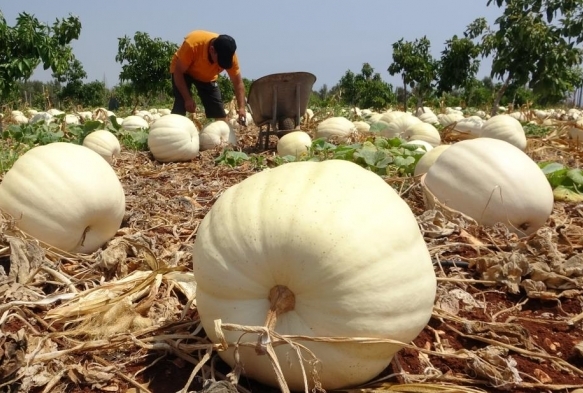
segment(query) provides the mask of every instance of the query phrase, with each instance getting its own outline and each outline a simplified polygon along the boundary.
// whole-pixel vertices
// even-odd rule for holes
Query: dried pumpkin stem
[[[265,325],[269,331],[274,330],[276,325],[278,316],[294,309],[295,307],[295,295],[288,287],[281,285],[277,285],[272,288],[271,289],[269,294],[270,308],[267,314]]]

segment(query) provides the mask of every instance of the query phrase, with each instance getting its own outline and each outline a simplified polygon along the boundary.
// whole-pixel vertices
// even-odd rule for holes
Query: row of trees
[[[460,36],[455,35],[447,41],[439,59],[431,56],[431,43],[425,36],[413,41],[400,40],[392,44],[392,61],[386,70],[392,75],[399,75],[404,83],[394,89],[366,62],[358,74],[349,70],[331,90],[326,86],[313,94],[312,104],[328,105],[332,102],[379,109],[400,102],[403,106],[444,103],[448,105],[490,106],[495,110],[499,104],[532,102],[540,106],[556,104],[583,83],[582,52],[578,45],[583,39],[583,0],[488,0],[487,5],[503,6],[503,13],[490,27],[484,18],[474,20]],[[53,105],[63,107],[78,105],[87,107],[104,106],[113,96],[123,107],[170,101],[171,93],[168,63],[178,46],[174,43],[151,37],[146,33],[138,32],[131,38],[126,36],[118,39],[118,53],[115,60],[121,64],[120,85],[109,91],[101,81],[85,83],[87,75],[82,65],[74,56],[70,43],[80,36],[81,24],[77,17],[58,19],[51,25],[40,23],[32,14],[20,14],[14,27],[9,27],[0,11],[0,42],[8,43],[0,48],[0,101],[17,104],[24,99],[33,106],[42,107]],[[53,81],[39,86],[39,82],[26,82],[39,65],[52,70]],[[481,61],[485,56],[493,59],[490,77],[479,80],[475,78]],[[225,100],[231,100],[234,94],[229,80],[221,75],[219,82]],[[252,81],[245,80],[247,88]]]

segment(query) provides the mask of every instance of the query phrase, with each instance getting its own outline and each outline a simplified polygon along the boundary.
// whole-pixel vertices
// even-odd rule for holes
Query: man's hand
[[[191,113],[195,113],[196,109],[196,105],[193,99],[186,99],[185,102],[185,107],[186,111]]]
[[[238,111],[238,123],[244,126],[248,125],[247,124],[247,119],[246,112],[245,108],[240,108]]]

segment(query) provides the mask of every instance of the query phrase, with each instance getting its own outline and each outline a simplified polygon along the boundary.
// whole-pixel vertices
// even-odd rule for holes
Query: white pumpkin
[[[125,197],[123,188],[116,174],[109,164],[95,152],[83,146],[63,142],[59,142],[33,148],[22,155],[5,175],[0,185],[0,208],[15,218],[18,227],[32,236],[52,246],[65,251],[90,253],[96,250],[115,235],[121,224],[125,211]]]
[[[327,140],[333,139],[333,141],[344,142],[353,137],[357,134],[357,129],[351,121],[344,117],[339,116],[329,118],[319,123],[316,129],[315,134],[315,139],[324,138]]]
[[[420,159],[417,163],[415,167],[414,174],[415,176],[419,176],[427,172],[429,169],[435,162],[443,152],[446,149],[451,145],[439,145],[427,151]]]
[[[29,120],[26,116],[21,113],[19,114],[12,114],[12,120],[18,124],[26,124],[30,121]]]
[[[388,110],[390,111],[383,112],[377,121],[384,121],[384,122],[389,124],[396,120],[398,118],[402,116],[407,115],[407,113],[402,111],[396,111]]]
[[[380,121],[383,115],[380,113],[373,113],[365,120],[371,124],[375,123],[376,122]]]
[[[421,124],[422,122],[420,119],[408,113],[404,113],[395,118],[389,123],[387,127],[380,131],[380,135],[387,138],[392,138],[401,136],[409,127],[415,124]],[[385,117],[381,117],[382,122]]]
[[[438,124],[439,122],[438,118],[432,110],[428,108],[425,108],[425,111],[421,111],[421,107],[419,109],[416,116],[422,121],[426,123],[433,124]]]
[[[57,116],[63,114],[64,114],[64,112],[55,108],[50,108],[52,109],[48,109],[47,112],[49,114],[52,116]]]
[[[150,126],[149,125],[148,121],[143,118],[143,117],[135,115],[131,115],[126,117],[122,120],[121,125],[124,130],[133,131],[142,129],[146,129]]]
[[[415,218],[409,207],[390,186],[377,175],[353,163],[341,159],[321,162],[294,162],[255,174],[225,191],[215,203],[200,225],[193,251],[194,272],[197,282],[197,307],[203,327],[211,340],[218,343],[214,323],[219,318],[222,322],[253,326],[264,325],[270,305],[269,297],[278,290],[295,298],[295,304],[287,303],[288,311],[279,314],[271,327],[279,334],[318,337],[361,337],[388,338],[407,343],[417,336],[430,319],[436,290],[436,279],[429,254]],[[386,368],[401,346],[387,343],[367,344],[300,341],[319,358],[318,375],[324,389],[332,389],[361,384],[373,378]],[[254,348],[240,347],[240,356],[245,374],[263,383],[278,386],[268,357],[257,355]],[[292,390],[304,390],[301,367],[293,349],[287,344],[274,347],[286,381]],[[233,345],[239,340],[256,342],[258,335],[224,331],[230,349],[218,353],[228,365],[234,366]],[[308,383],[312,386],[311,365],[305,360]],[[400,224],[387,226],[387,221]]]
[[[474,138],[479,137],[483,126],[485,122],[481,117],[477,116],[472,116],[458,120],[454,128],[455,131],[465,134],[470,137]]]
[[[157,161],[164,162],[171,162],[188,161],[193,159],[199,155],[199,135],[198,130],[195,125],[191,120],[184,116],[176,114],[169,114],[161,117],[153,122],[150,128],[148,139],[148,146],[154,157]]]
[[[427,142],[433,146],[438,146],[441,142],[441,137],[439,131],[431,124],[424,122],[419,122],[411,125],[404,131],[403,135],[406,140],[422,140]]]
[[[491,117],[484,123],[479,137],[499,139],[507,142],[515,146],[524,151],[527,146],[526,136],[523,128],[520,122],[511,116],[506,114],[502,114]]]
[[[507,142],[496,139],[482,137],[458,142],[442,152],[438,159],[429,169],[424,179],[424,184],[439,202],[472,218],[481,224],[490,226],[498,222],[506,224],[510,230],[520,235],[529,235],[545,224],[553,209],[553,195],[551,186],[542,171],[534,161],[521,150]]]
[[[519,111],[515,111],[508,114],[510,116],[521,122],[526,122],[528,121],[527,117],[524,112]]]
[[[78,116],[74,114],[66,114],[64,120],[67,125],[79,125],[80,123],[80,121],[79,116]]]
[[[218,120],[210,123],[205,126],[199,135],[200,150],[206,150],[221,146],[227,145],[229,144],[235,146],[237,145],[237,138],[235,130],[230,124],[222,120]]]
[[[581,119],[576,121],[576,123],[568,128],[568,136],[576,142],[579,143],[583,143],[583,119],[582,121]]]
[[[408,145],[414,145],[418,146],[418,148],[414,150],[422,152],[427,152],[431,151],[435,147],[428,142],[423,140],[416,139],[408,141],[407,142]]]
[[[283,136],[278,140],[277,145],[277,149],[278,155],[283,156],[289,155],[298,157],[303,154],[307,153],[312,143],[311,137],[306,132],[302,131],[294,131]]]
[[[438,121],[443,127],[446,127],[463,119],[464,119],[464,115],[457,112],[451,112],[453,113],[449,113],[441,114],[437,115]]]
[[[114,134],[107,130],[96,130],[86,136],[83,141],[83,146],[87,147],[100,155],[111,165],[114,157],[119,155],[121,151],[121,147],[118,139]]]
[[[49,123],[54,120],[52,115],[50,113],[46,112],[39,112],[34,115],[31,118],[29,122],[33,124],[42,121],[48,124]]]
[[[368,123],[364,121],[353,121],[353,123],[358,133],[365,134],[369,132],[370,130],[371,125]]]

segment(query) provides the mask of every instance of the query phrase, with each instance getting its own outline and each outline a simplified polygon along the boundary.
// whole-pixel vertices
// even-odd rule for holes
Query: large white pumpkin
[[[114,134],[107,130],[96,130],[86,136],[83,141],[83,146],[87,147],[100,155],[111,165],[114,157],[119,155],[121,151],[121,147],[118,139]]]
[[[211,340],[218,342],[214,321],[252,326],[264,325],[270,305],[270,294],[279,289],[296,299],[292,309],[278,315],[273,330],[279,334],[318,337],[361,337],[388,338],[407,343],[414,339],[426,325],[431,315],[436,289],[436,279],[429,254],[415,218],[408,206],[390,186],[378,176],[353,163],[341,159],[321,162],[294,162],[255,174],[224,192],[200,224],[193,250],[194,273],[197,280],[197,306],[203,327]],[[385,369],[401,346],[387,343],[367,344],[300,341],[319,358],[318,375],[324,389],[332,389],[361,384],[373,378]],[[246,375],[263,383],[278,386],[268,356],[257,355],[254,348],[240,347],[240,356]],[[293,349],[288,344],[274,346],[287,383],[292,390],[304,390],[301,368]],[[258,336],[225,331],[230,350],[218,352],[223,360],[234,366],[233,345],[239,340],[255,342]],[[312,386],[311,365],[306,361],[304,365]]]
[[[411,125],[407,128],[403,134],[403,137],[407,140],[422,140],[427,142],[433,146],[438,146],[441,142],[441,137],[439,132],[434,125],[425,122],[419,122]]]
[[[176,114],[169,114],[161,117],[153,122],[150,128],[148,139],[148,146],[154,157],[157,161],[164,162],[171,162],[188,161],[193,159],[199,155],[199,136],[198,131],[195,125],[191,120],[184,116]]]
[[[380,135],[387,138],[392,138],[402,136],[407,129],[408,128],[413,125],[423,123],[420,119],[408,113],[404,113],[403,115],[400,115],[392,120],[388,125],[388,126],[380,131]],[[380,119],[383,121],[383,118]]]
[[[105,160],[92,150],[76,144],[59,142],[33,148],[22,155],[5,175],[0,185],[0,208],[14,217],[19,228],[38,239],[62,250],[75,252],[90,253],[96,250],[115,235],[121,224],[125,211],[125,197],[123,188],[115,172]]]
[[[355,126],[351,121],[344,117],[340,116],[336,117],[332,117],[327,119],[318,124],[315,133],[315,139],[324,138],[327,140],[333,139],[331,140],[338,142],[343,142],[353,137],[357,134],[357,130]]]
[[[480,137],[499,139],[507,142],[515,146],[524,151],[527,146],[526,136],[523,128],[520,122],[513,117],[507,114],[502,114],[491,117],[484,123],[480,133]]]
[[[234,146],[237,144],[237,137],[234,128],[228,123],[222,120],[218,120],[210,123],[205,126],[199,135],[200,150],[205,150],[212,149],[216,147],[230,144]]]
[[[443,152],[446,149],[451,145],[440,145],[431,149],[427,149],[427,152],[420,158],[415,167],[414,176],[419,176],[426,173],[429,169],[435,162]]]
[[[529,235],[545,224],[552,211],[554,199],[551,186],[542,171],[532,159],[519,149],[507,142],[495,139],[481,137],[476,139],[460,141],[443,151],[436,162],[430,167],[424,179],[424,184],[439,202],[472,218],[481,224],[490,226],[498,222],[506,224],[510,230],[520,235]]]
[[[302,131],[294,131],[283,136],[278,140],[277,145],[277,149],[278,155],[283,156],[289,155],[298,157],[303,154],[307,153],[312,143],[311,137],[306,132]]]

